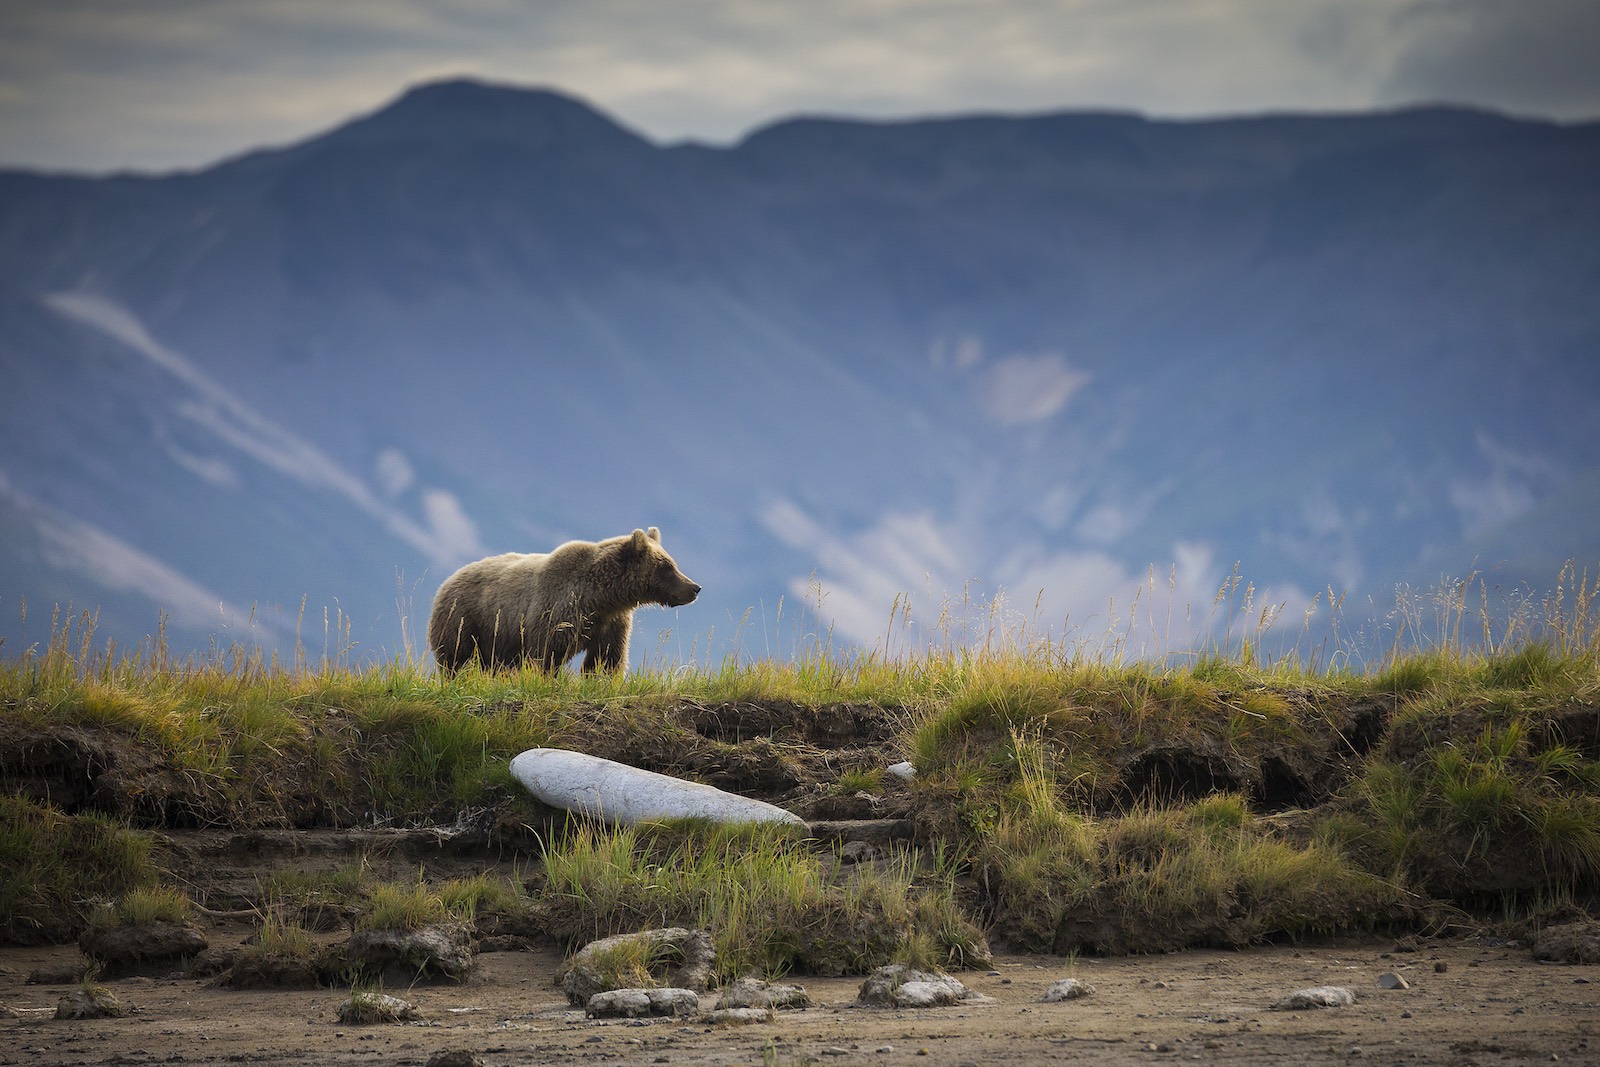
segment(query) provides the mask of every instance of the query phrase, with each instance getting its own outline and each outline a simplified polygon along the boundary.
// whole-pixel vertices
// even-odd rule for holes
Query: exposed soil
[[[992,1000],[933,1009],[891,1010],[856,1006],[860,979],[790,977],[809,991],[815,1006],[751,1025],[719,1026],[688,1020],[589,1020],[568,1005],[553,980],[562,960],[551,950],[481,954],[473,976],[463,982],[388,989],[417,1007],[417,1022],[360,1026],[337,1021],[343,990],[231,990],[194,978],[129,978],[104,982],[130,1013],[120,1019],[54,1020],[56,1004],[71,987],[24,984],[29,971],[75,958],[75,948],[0,948],[0,1002],[19,1016],[0,1020],[0,1064],[75,1067],[86,1064],[172,1064],[424,1065],[442,1051],[467,1051],[485,1066],[541,1064],[1015,1064],[1079,1062],[1114,1065],[1186,1061],[1222,1064],[1346,1064],[1361,1059],[1411,1064],[1600,1063],[1600,967],[1539,965],[1525,947],[1472,940],[1424,942],[1413,952],[1394,952],[1393,941],[1369,941],[1111,958],[997,957],[993,970],[961,973],[968,987]],[[1354,991],[1352,1007],[1275,1011],[1272,1006],[1296,989],[1332,984]],[[1051,981],[1071,974],[1097,990],[1084,999],[1046,1005],[1038,1000]],[[1387,971],[1406,977],[1410,989],[1381,990],[1377,978]],[[214,929],[217,940],[247,930]]]
[[[807,987],[816,1006],[747,1026],[709,1026],[699,1020],[593,1021],[568,1006],[555,984],[561,950],[538,936],[481,937],[475,966],[466,980],[386,989],[415,1003],[422,1019],[410,1023],[358,1026],[337,1021],[348,988],[227,988],[211,977],[99,977],[131,1013],[119,1019],[54,1020],[59,998],[78,985],[28,983],[40,967],[72,975],[83,959],[76,945],[0,946],[0,1064],[152,1064],[157,1063],[424,1064],[441,1052],[460,1049],[481,1064],[1039,1063],[1085,1061],[1115,1065],[1171,1059],[1233,1064],[1340,1063],[1367,1056],[1421,1064],[1600,1063],[1600,966],[1539,964],[1525,945],[1467,936],[1397,945],[1391,936],[1308,945],[1076,960],[1001,953],[987,969],[958,975],[987,1001],[916,1011],[858,1007],[859,978],[786,977]],[[0,721],[0,788],[75,811],[112,812],[158,834],[157,862],[212,913],[251,907],[272,870],[346,867],[358,859],[382,879],[525,873],[534,865],[527,801],[468,812],[428,812],[425,829],[376,826],[352,769],[308,762],[218,785],[164,764],[155,749],[116,729],[70,726],[33,730]],[[667,729],[629,730],[613,709],[576,709],[559,743],[789,806],[827,840],[915,841],[947,817],[892,778],[881,794],[842,795],[831,787],[845,771],[878,769],[903,758],[897,713],[873,707],[686,703],[666,709]],[[1205,736],[1162,738],[1122,753],[1120,766],[1082,799],[1093,810],[1113,810],[1144,797],[1193,798],[1223,789],[1243,792],[1260,812],[1320,803],[1348,779],[1360,756],[1386,735],[1393,706],[1371,701],[1321,710],[1328,730],[1312,744],[1228,748]],[[1296,989],[1337,984],[1355,991],[1354,1006],[1287,1013],[1271,1007]],[[1084,1000],[1044,1005],[1038,998],[1051,981],[1072,974],[1098,990]],[[212,917],[206,932],[213,947],[242,944],[256,927],[245,919]],[[1390,970],[1408,979],[1410,989],[1380,990],[1377,977]]]

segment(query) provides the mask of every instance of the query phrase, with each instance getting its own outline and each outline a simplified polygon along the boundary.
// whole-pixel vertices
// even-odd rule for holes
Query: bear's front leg
[[[613,672],[621,670],[627,659],[632,615],[624,615],[617,618],[597,622],[587,644],[582,672],[587,674],[602,670]]]

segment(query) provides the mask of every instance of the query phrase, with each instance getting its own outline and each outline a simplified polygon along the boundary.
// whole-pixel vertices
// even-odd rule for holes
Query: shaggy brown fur
[[[596,542],[570,541],[547,553],[507,553],[467,564],[445,580],[433,602],[427,637],[442,672],[448,676],[474,660],[489,670],[515,668],[528,660],[548,671],[556,670],[580,653],[584,653],[583,672],[620,670],[627,661],[633,608],[652,603],[673,607],[691,603],[702,588],[681,573],[672,557],[661,547],[658,528]]]

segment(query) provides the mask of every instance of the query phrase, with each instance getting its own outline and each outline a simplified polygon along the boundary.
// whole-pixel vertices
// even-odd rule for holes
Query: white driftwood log
[[[697,817],[721,823],[770,822],[805,825],[798,816],[780,807],[697,783],[629,766],[603,758],[564,749],[541,748],[524,751],[511,760],[510,773],[538,799],[552,806],[583,813],[610,823],[623,824]]]

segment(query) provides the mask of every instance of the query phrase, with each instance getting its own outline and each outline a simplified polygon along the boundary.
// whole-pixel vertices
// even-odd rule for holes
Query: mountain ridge
[[[660,525],[675,556],[708,591],[675,625],[730,633],[749,608],[806,595],[813,573],[829,593],[819,623],[870,644],[902,591],[926,613],[969,582],[1031,601],[1038,582],[1047,626],[1092,614],[1182,558],[1193,576],[1170,596],[1204,606],[1233,564],[1298,606],[1331,582],[1355,590],[1478,559],[1470,553],[1600,468],[1593,402],[1600,394],[1600,205],[1600,126],[1532,123],[1467,109],[1418,109],[1374,115],[1176,121],[1119,115],[978,116],[892,123],[797,118],[725,147],[653,144],[563,94],[452,82],[415,89],[384,108],[301,142],[177,176],[88,179],[0,173],[0,371],[23,386],[0,404],[3,484],[21,505],[0,556],[0,590],[109,588],[21,550],[42,511],[96,527],[230,604],[262,604],[282,618],[301,601],[348,606],[366,646],[395,647],[395,587],[436,585],[450,558]],[[1552,582],[1563,556],[1600,558],[1583,508],[1516,568],[1515,580]],[[139,627],[117,611],[119,641]]]

